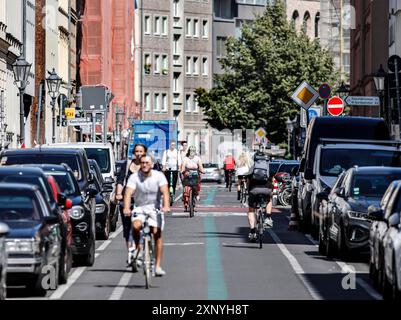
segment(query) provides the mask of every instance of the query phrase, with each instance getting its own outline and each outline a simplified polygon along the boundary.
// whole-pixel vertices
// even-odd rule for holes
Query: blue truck
[[[142,143],[148,147],[148,154],[152,155],[156,161],[162,162],[161,161],[164,151],[169,148],[171,139],[177,141],[178,135],[177,122],[173,120],[162,120],[158,121],[150,120],[134,120],[132,123],[132,132],[129,143],[128,150],[128,157],[131,159],[134,147],[138,143]]]

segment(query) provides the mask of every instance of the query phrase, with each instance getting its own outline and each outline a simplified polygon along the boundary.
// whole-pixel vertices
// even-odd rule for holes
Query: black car
[[[56,289],[58,285],[58,280],[61,243],[61,231],[59,218],[52,213],[49,204],[43,196],[38,186],[26,184],[0,183],[0,222],[6,223],[10,230],[6,240],[6,245],[8,254],[7,277],[7,285],[24,285],[30,289],[41,295],[46,293],[46,289]],[[47,288],[43,287],[42,280],[45,275],[54,275],[45,283],[50,286]]]
[[[105,183],[99,166],[95,160],[89,159],[90,168],[93,172],[94,176],[94,181],[92,187],[97,190],[96,198],[96,229],[97,239],[103,240],[107,240],[109,236],[113,222],[116,223],[117,217],[111,216],[110,205],[110,195],[113,190],[113,187],[111,183]]]
[[[40,168],[36,168],[28,166],[11,166],[7,167],[0,167],[0,183],[19,183],[24,184],[37,185],[44,198],[48,204],[53,215],[59,218],[60,227],[62,240],[61,245],[60,266],[59,270],[60,272],[59,277],[60,283],[66,283],[68,276],[68,268],[66,268],[68,261],[72,260],[71,254],[68,249],[68,242],[67,235],[68,225],[63,220],[63,213],[65,201],[64,195],[60,194],[58,196],[59,202],[56,201],[54,193],[44,172]]]
[[[322,229],[327,233],[322,238],[327,241],[328,255],[332,254],[333,249],[336,249],[340,257],[344,259],[348,258],[352,252],[358,251],[359,252],[368,251],[369,247],[368,244],[371,224],[371,220],[368,216],[368,209],[371,205],[378,206],[385,192],[392,181],[397,180],[401,178],[401,168],[383,167],[355,167],[348,170],[343,174],[339,178],[333,189],[328,196],[327,217],[322,218],[326,225]]]
[[[94,262],[95,252],[95,241],[96,237],[95,228],[95,219],[92,208],[92,197],[97,195],[98,191],[94,189],[89,189],[90,197],[83,194],[71,168],[67,164],[59,165],[44,164],[42,165],[31,165],[33,166],[37,166],[47,175],[52,175],[57,182],[66,198],[72,200],[72,207],[70,210],[70,215],[73,229],[72,230],[73,241],[72,246],[72,252],[74,256],[74,264],[79,265],[92,266]]]

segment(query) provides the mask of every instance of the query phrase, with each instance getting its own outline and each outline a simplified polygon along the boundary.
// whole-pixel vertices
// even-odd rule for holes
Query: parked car
[[[16,285],[23,285],[37,293],[42,295],[46,293],[46,289],[42,285],[42,280],[45,274],[52,274],[55,278],[49,283],[53,285],[52,289],[56,289],[58,285],[58,273],[61,250],[61,234],[59,218],[52,213],[49,204],[43,196],[38,186],[26,184],[0,183],[0,222],[4,222],[9,226],[10,230],[6,240],[6,245],[8,254],[7,277],[7,284]],[[54,273],[49,273],[49,267],[54,268]]]
[[[280,176],[281,175],[287,174],[291,177],[294,171],[294,168],[299,169],[299,167],[300,161],[296,160],[284,160],[279,166],[275,175],[276,178]]]
[[[211,163],[207,163],[203,165],[205,173],[206,174],[202,175],[202,181],[211,181],[216,182],[220,185],[224,181],[225,177],[224,176],[224,172],[221,171],[223,170],[219,168],[218,164]]]
[[[3,223],[0,223],[0,300],[5,300],[7,295],[7,287],[6,283],[7,271],[7,254],[5,242],[5,238],[8,234],[9,233],[9,229],[7,225]]]
[[[313,171],[315,164],[315,158],[316,150],[322,139],[349,139],[362,141],[367,139],[372,140],[390,140],[390,132],[384,120],[379,118],[357,117],[318,117],[312,119],[308,127],[299,171],[300,175],[297,198],[298,202],[298,211],[301,227],[304,232],[309,232],[312,224],[312,202],[311,198],[314,191],[312,180],[317,178]],[[315,194],[320,193],[315,190]],[[316,232],[312,235],[316,236]],[[315,222],[315,227],[318,225]]]
[[[48,178],[41,169],[29,166],[11,166],[7,167],[0,167],[0,182],[7,183],[22,183],[34,185],[37,185],[44,198],[48,204],[53,215],[59,217],[60,229],[62,241],[61,244],[61,252],[59,266],[59,278],[60,284],[66,283],[70,269],[70,265],[72,261],[71,244],[69,240],[69,230],[71,230],[71,220],[70,222],[68,211],[71,207],[71,203],[65,201],[67,200],[55,184],[55,182]]]
[[[371,219],[369,218],[368,209],[371,205],[378,206],[385,192],[392,181],[401,179],[401,168],[381,167],[355,167],[348,170],[341,176],[340,181],[328,196],[328,216],[323,218],[326,225],[321,229],[326,231],[325,235],[320,237],[323,241],[327,241],[327,245],[329,253],[335,248],[341,258],[346,259],[354,252],[361,252],[369,250],[369,239],[371,223]]]
[[[278,169],[280,166],[284,161],[283,159],[278,159],[280,160],[271,160],[269,163],[269,175],[273,177],[272,180],[273,187],[272,196],[272,200],[273,206],[276,206],[278,201],[278,186],[279,188],[278,182],[275,178],[275,174],[276,174]]]
[[[67,164],[59,165],[44,164],[42,165],[35,165],[43,170],[46,175],[51,176],[56,180],[61,190],[66,198],[71,201],[72,205],[69,211],[69,215],[71,219],[72,227],[72,243],[71,247],[73,256],[73,261],[75,265],[82,265],[89,266],[93,265],[95,253],[95,243],[96,235],[93,231],[94,218],[92,214],[91,204],[92,198],[84,195],[81,191],[78,183],[73,172]],[[98,194],[97,190],[92,188],[88,190],[94,197]]]
[[[112,216],[110,208],[110,193],[112,192],[113,188],[112,184],[108,184],[104,182],[100,169],[96,161],[90,158],[89,161],[90,167],[94,174],[94,182],[92,186],[98,192],[95,197],[96,201],[96,231],[97,239],[103,240],[107,240],[109,236],[111,229],[111,225],[114,221],[116,224],[117,218],[115,215],[115,211],[113,212],[114,216]]]
[[[370,206],[368,209],[370,219],[372,219],[372,224],[370,230],[369,242],[370,252],[369,271],[370,277],[379,290],[383,292],[385,274],[384,259],[384,248],[383,241],[386,234],[389,229],[389,218],[395,213],[401,211],[401,204],[398,200],[401,193],[401,181],[393,181],[387,189],[381,201],[380,206]]]

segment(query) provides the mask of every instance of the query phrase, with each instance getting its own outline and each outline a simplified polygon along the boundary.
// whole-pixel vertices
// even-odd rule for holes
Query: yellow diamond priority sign
[[[317,99],[319,97],[319,93],[311,86],[306,82],[305,81],[301,83],[301,84],[296,90],[291,97],[297,104],[306,110],[308,110]]]

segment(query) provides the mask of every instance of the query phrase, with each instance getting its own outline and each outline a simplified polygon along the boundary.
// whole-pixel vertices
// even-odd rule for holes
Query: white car
[[[115,159],[113,150],[113,146],[109,143],[103,143],[80,142],[76,143],[60,143],[44,145],[41,147],[52,148],[58,148],[79,149],[83,149],[87,152],[87,158],[96,160],[98,164],[101,169],[102,175],[106,183],[109,182],[114,182],[116,179],[116,172]]]
[[[9,229],[7,225],[3,223],[0,223],[0,300],[5,300],[6,298],[6,281],[7,259],[7,255],[5,242],[5,238],[9,231]]]
[[[399,301],[401,298],[401,233],[400,208],[397,206],[395,213],[390,216],[388,220],[389,228],[383,240],[384,254],[384,266],[385,270],[384,281],[384,292],[385,298],[390,298]],[[400,205],[401,201],[397,199],[398,205]]]

